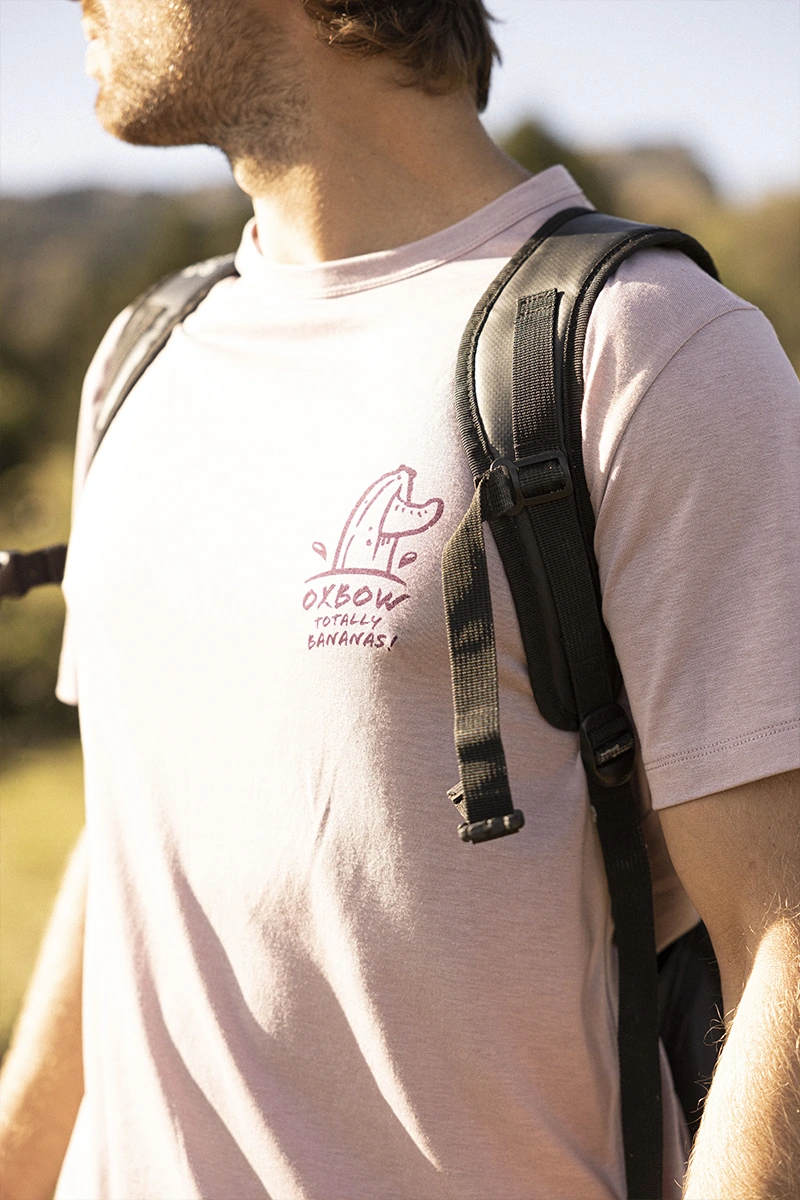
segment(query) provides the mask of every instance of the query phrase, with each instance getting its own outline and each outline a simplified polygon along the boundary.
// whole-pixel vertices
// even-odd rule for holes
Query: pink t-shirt
[[[81,703],[90,863],[85,976],[85,1096],[58,1189],[59,1200],[248,1200],[607,1200],[625,1194],[618,1105],[615,962],[606,883],[575,736],[548,727],[534,707],[512,603],[491,538],[488,547],[498,648],[502,727],[513,793],[528,822],[520,835],[476,848],[461,844],[447,791],[457,780],[440,570],[441,549],[470,503],[472,484],[451,399],[456,348],[475,302],[506,260],[552,213],[584,200],[565,170],[553,167],[451,228],[415,244],[361,258],[306,267],[274,266],[261,259],[249,225],[236,260],[241,278],[223,281],[188,319],[127,399],[82,486],[90,411],[120,321],[113,326],[87,378],[78,456],[78,494],[65,588],[70,613],[59,695]],[[585,459],[594,504],[606,619],[618,651],[641,744],[643,805],[660,808],[800,765],[796,574],[798,383],[764,317],[675,252],[647,251],[623,265],[595,307],[586,346]],[[661,944],[692,924],[695,917],[658,844],[656,815],[648,816]],[[679,1195],[683,1132],[666,1079],[666,1195]]]

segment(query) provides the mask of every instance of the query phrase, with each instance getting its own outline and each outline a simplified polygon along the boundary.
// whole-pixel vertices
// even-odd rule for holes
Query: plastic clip
[[[627,783],[632,775],[635,753],[635,739],[630,721],[624,710],[617,703],[609,703],[587,715],[580,725],[580,747],[582,760],[588,774],[603,787],[616,787]]]
[[[492,840],[518,832],[525,824],[524,815],[521,810],[515,810],[511,813],[500,817],[494,817],[481,821],[461,823],[458,827],[458,834],[463,842],[477,843]]]

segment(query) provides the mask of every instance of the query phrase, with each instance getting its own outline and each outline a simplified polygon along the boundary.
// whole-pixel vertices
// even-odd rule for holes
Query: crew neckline
[[[235,261],[236,269],[243,280],[254,283],[277,297],[305,299],[328,298],[379,287],[425,272],[464,256],[527,217],[567,200],[591,206],[564,166],[556,165],[531,177],[459,222],[417,241],[386,250],[350,258],[310,264],[274,264],[265,259],[258,248],[255,216],[245,226]]]

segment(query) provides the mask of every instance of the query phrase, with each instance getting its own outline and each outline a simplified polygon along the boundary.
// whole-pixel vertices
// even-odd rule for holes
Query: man
[[[121,138],[143,144],[209,143],[223,148],[256,210],[237,257],[239,277],[222,282],[177,332],[124,405],[82,487],[91,410],[123,321],[114,324],[87,378],[79,445],[74,529],[65,586],[70,614],[59,694],[80,703],[86,763],[87,836],[68,877],[34,992],[8,1066],[4,1172],[9,1200],[50,1194],[79,1103],[57,1197],[464,1200],[624,1195],[615,1035],[615,967],[606,883],[574,736],[546,726],[534,707],[509,594],[490,546],[504,736],[512,785],[529,823],[519,836],[470,850],[458,843],[444,794],[455,780],[450,690],[439,575],[441,549],[469,503],[472,486],[452,411],[452,373],[461,330],[480,294],[512,252],[551,215],[583,199],[561,167],[531,179],[492,145],[478,122],[494,51],[480,0],[353,3],[309,0],[84,0],[84,21],[101,122]],[[595,509],[605,613],[622,665],[650,789],[677,875],[709,928],[720,963],[729,1031],[683,1192],[691,1199],[794,1196],[800,1156],[798,779],[800,706],[793,655],[796,479],[797,383],[764,318],[678,255],[652,250],[623,265],[598,300],[586,344],[585,461]],[[697,919],[659,850],[649,816],[662,946]],[[675,1098],[665,1074],[665,1195],[680,1195],[684,1161]],[[76,1067],[82,994],[85,1092]]]

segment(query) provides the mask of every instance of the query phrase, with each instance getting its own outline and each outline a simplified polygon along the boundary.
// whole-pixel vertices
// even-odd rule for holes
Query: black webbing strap
[[[609,888],[619,975],[618,1046],[621,1121],[625,1159],[628,1200],[660,1200],[662,1193],[662,1166],[663,1144],[661,1082],[659,1055],[658,980],[649,860],[641,831],[636,801],[630,782],[614,788],[603,787],[587,772],[589,792],[597,827]]]
[[[50,583],[60,583],[63,578],[66,550],[66,545],[56,545],[33,552],[7,551],[0,551],[0,597],[22,598],[31,588]]]
[[[555,288],[536,294],[522,297],[518,303],[514,331],[514,356],[512,386],[512,421],[515,455],[518,460],[545,450],[559,450],[562,442],[559,427],[557,406],[554,402],[556,390],[555,374],[557,367],[555,356],[559,294]]]
[[[501,510],[504,504],[510,508],[504,477],[494,472],[481,480],[465,516],[443,550],[442,569],[453,690],[455,742],[461,781],[448,794],[466,820],[458,829],[463,840],[477,842],[514,832],[525,822],[521,812],[514,809],[510,793],[505,757],[500,735],[497,665],[490,590],[482,525],[488,509]]]

